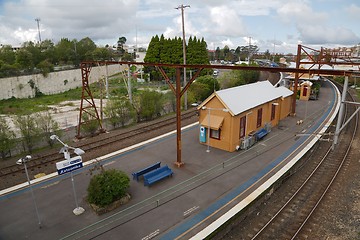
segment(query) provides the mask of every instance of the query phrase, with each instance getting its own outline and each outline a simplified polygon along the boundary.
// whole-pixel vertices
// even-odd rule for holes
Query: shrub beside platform
[[[94,211],[97,215],[101,215],[105,213],[109,212],[125,204],[130,201],[131,197],[131,195],[127,193],[126,194],[126,195],[118,200],[113,202],[110,204],[106,206],[102,207],[98,206],[95,204],[89,203],[90,206]]]

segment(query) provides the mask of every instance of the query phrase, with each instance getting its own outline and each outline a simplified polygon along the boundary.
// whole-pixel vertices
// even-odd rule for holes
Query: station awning
[[[209,128],[209,124],[211,129],[218,130],[222,125],[224,118],[225,117],[213,115],[210,114],[210,122],[209,119],[209,114],[207,114],[201,123],[201,125],[207,128]]]

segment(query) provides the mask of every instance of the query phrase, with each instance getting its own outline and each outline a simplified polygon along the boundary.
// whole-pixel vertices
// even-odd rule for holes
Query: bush
[[[126,195],[126,192],[129,186],[130,180],[128,176],[123,172],[119,170],[113,169],[111,170],[107,170],[97,175],[93,176],[90,182],[87,190],[88,192],[88,202],[96,205],[100,207],[104,207],[121,198]]]

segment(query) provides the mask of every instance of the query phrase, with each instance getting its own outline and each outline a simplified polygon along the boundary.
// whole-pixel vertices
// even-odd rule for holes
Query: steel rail
[[[127,138],[137,136],[149,132],[157,130],[157,129],[171,125],[173,125],[176,120],[176,116],[169,118],[165,119],[152,123],[146,125],[146,126],[128,131],[119,133],[115,135],[104,138],[90,142],[86,143],[79,143],[75,146],[82,148],[84,151],[89,152],[103,147],[113,143],[127,139]],[[28,168],[30,169],[53,163],[57,161],[63,160],[62,155],[57,152],[51,154],[47,154],[38,158],[34,158],[31,162],[28,163]],[[12,175],[23,171],[22,167],[15,164],[10,166],[4,167],[0,169],[0,177],[5,177],[8,175]],[[194,114],[196,110],[182,113],[182,119],[191,118]]]
[[[354,141],[357,131],[356,130],[358,126],[358,120],[359,122],[358,115],[357,116],[355,119],[355,130],[352,135],[351,141],[346,151],[345,155],[342,160],[338,168],[328,185],[319,199],[310,212],[306,218],[295,233],[291,239],[292,240],[297,236],[308,221],[323,199],[332,185],[339,173],[343,166],[346,159],[347,158],[352,146],[352,142]],[[349,95],[352,99],[354,102],[354,99],[349,92]]]
[[[321,160],[315,168],[301,185],[293,194],[274,215],[262,228],[258,230],[256,234],[250,239],[252,240],[257,239],[274,220],[278,216],[282,213],[294,198],[298,196],[299,193],[304,187],[311,179],[319,168],[324,162],[327,158],[332,150],[330,146]],[[342,160],[339,165],[336,171],[324,191],[319,198],[316,203],[298,228],[294,234],[291,239],[295,239],[311,216],[318,206],[332,185],[337,176],[341,169],[346,159],[351,148],[352,143],[356,135],[356,130],[352,134],[351,139]],[[358,118],[356,118],[355,127],[357,129],[358,122]],[[350,97],[353,97],[350,95],[349,93]]]

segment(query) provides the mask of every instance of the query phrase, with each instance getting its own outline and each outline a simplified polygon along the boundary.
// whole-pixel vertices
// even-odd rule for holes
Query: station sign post
[[[60,175],[71,172],[78,169],[83,167],[83,164],[81,156],[78,156],[71,158],[68,160],[66,160],[59,162],[56,163],[56,166],[58,174]]]
[[[59,153],[63,153],[64,155],[65,160],[56,163],[56,166],[58,174],[61,175],[68,173],[70,173],[76,207],[73,211],[74,215],[79,215],[83,213],[85,211],[84,208],[80,207],[79,206],[77,198],[74,180],[73,175],[73,171],[74,171],[83,167],[82,157],[80,155],[84,154],[85,153],[82,149],[78,148],[74,148],[69,146],[60,140],[57,135],[53,135],[49,137],[52,140],[56,140],[60,142],[64,147],[61,149]],[[74,157],[70,157],[70,154],[69,149],[73,149],[75,154],[78,155]]]

